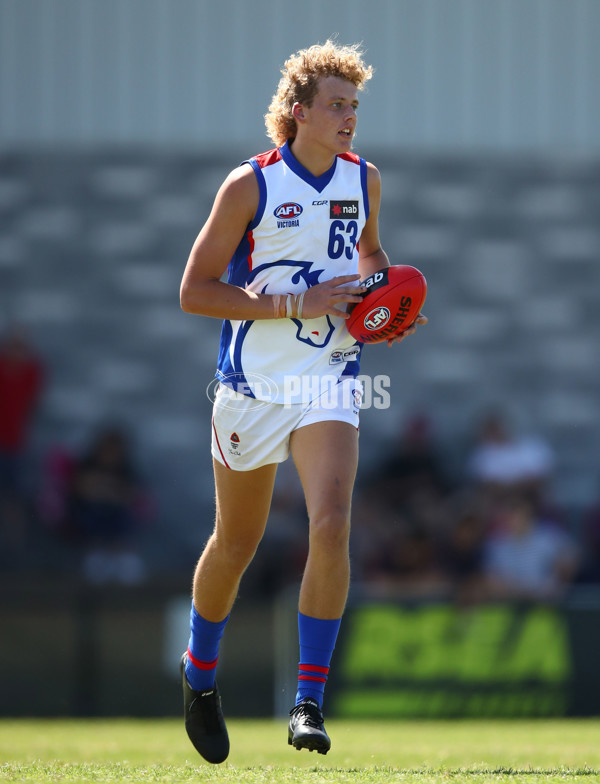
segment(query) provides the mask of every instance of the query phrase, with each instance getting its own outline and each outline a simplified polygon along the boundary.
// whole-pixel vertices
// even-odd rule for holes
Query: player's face
[[[306,120],[302,129],[311,140],[325,147],[334,154],[350,151],[352,145],[352,141],[356,129],[358,101],[357,97],[358,89],[354,84],[342,78],[332,76],[320,78],[318,91],[310,107],[303,107]]]

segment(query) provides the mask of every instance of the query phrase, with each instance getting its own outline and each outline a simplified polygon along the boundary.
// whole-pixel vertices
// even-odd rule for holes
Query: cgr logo
[[[278,218],[283,219],[297,218],[303,211],[302,206],[297,203],[293,203],[285,203],[280,205],[275,209],[273,214]]]
[[[390,311],[385,307],[381,306],[367,313],[364,319],[364,324],[367,329],[371,331],[379,329],[385,325],[390,318]]]

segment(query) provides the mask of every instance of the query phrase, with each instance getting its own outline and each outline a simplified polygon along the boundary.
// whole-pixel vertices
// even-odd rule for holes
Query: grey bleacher
[[[139,461],[158,501],[159,528],[166,550],[199,546],[211,528],[213,512],[209,401],[205,391],[213,376],[221,324],[181,313],[178,300],[179,284],[188,253],[224,176],[243,157],[217,158],[182,151],[171,153],[144,148],[131,150],[4,152],[0,157],[0,327],[15,321],[25,326],[48,366],[48,383],[31,442],[38,458],[57,443],[78,451],[100,422],[118,420],[133,431]],[[405,155],[395,158],[371,154],[382,175],[381,237],[392,263],[414,264],[424,272],[430,288],[425,309],[431,323],[400,347],[373,346],[363,351],[362,372],[390,375],[391,409],[365,409],[361,422],[361,455],[366,466],[384,455],[406,415],[426,409],[448,454],[460,456],[481,412],[491,405],[505,406],[519,430],[541,434],[554,447],[558,460],[554,489],[558,502],[580,509],[600,496],[600,162],[587,160]]]

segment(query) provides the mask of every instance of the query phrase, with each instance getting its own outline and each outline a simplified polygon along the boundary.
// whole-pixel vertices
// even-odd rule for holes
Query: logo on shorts
[[[361,409],[363,393],[360,389],[354,388],[352,392],[355,411],[357,412]]]
[[[240,443],[240,439],[237,433],[233,432],[230,436],[230,441],[229,454],[237,457],[241,457],[241,453],[239,449]]]

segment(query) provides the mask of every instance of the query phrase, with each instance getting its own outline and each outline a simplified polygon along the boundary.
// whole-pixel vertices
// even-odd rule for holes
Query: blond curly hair
[[[318,44],[299,51],[288,59],[281,70],[282,76],[265,117],[267,134],[278,148],[296,135],[296,122],[292,114],[293,104],[298,102],[310,107],[318,90],[318,80],[322,77],[334,76],[345,79],[362,90],[373,73],[373,67],[364,63],[360,44],[348,45],[339,45],[329,38],[324,44]]]

